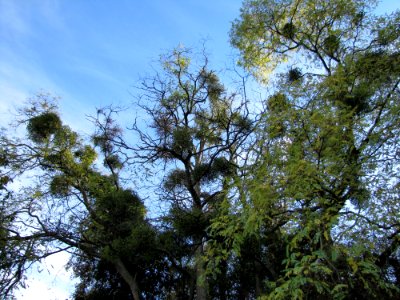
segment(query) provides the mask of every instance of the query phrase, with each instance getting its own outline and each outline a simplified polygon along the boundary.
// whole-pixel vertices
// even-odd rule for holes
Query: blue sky
[[[139,77],[149,71],[150,63],[163,53],[180,44],[187,46],[198,46],[203,38],[207,40],[206,46],[211,55],[211,66],[217,70],[222,69],[232,61],[228,34],[231,22],[239,15],[241,0],[205,0],[201,1],[181,0],[155,0],[149,1],[129,0],[75,0],[71,1],[39,0],[0,0],[0,124],[5,125],[11,108],[22,103],[28,98],[42,90],[61,97],[60,105],[64,120],[75,128],[88,126],[84,115],[95,113],[95,108],[110,104],[123,104],[132,101],[133,86],[137,83]],[[381,12],[400,7],[400,1],[386,0],[381,3]]]
[[[136,1],[87,0],[83,1],[11,0],[0,0],[0,114],[5,117],[11,105],[18,104],[41,90],[60,96],[60,103],[64,119],[75,124],[80,124],[85,114],[94,112],[95,108],[112,103],[126,103],[132,100],[131,92],[139,77],[148,71],[150,63],[162,53],[180,44],[187,46],[198,46],[201,39],[207,39],[207,47],[212,54],[212,63],[215,68],[223,68],[231,51],[228,41],[228,33],[231,21],[238,16],[241,1],[200,1],[170,0]]]
[[[225,65],[230,63],[231,50],[228,44],[230,23],[239,13],[241,1],[213,1],[157,0],[147,1],[75,0],[71,1],[25,0],[0,0],[0,126],[6,126],[10,118],[10,112],[16,106],[20,106],[30,97],[41,91],[48,92],[61,97],[60,104],[63,120],[76,130],[89,134],[93,131],[84,115],[95,113],[95,108],[110,104],[124,104],[133,101],[132,93],[139,77],[149,72],[151,62],[157,59],[159,55],[181,44],[188,46],[199,46],[202,39],[206,39],[212,62],[213,68],[223,69]],[[59,255],[47,260],[40,275],[35,269],[29,275],[29,288],[18,293],[18,299],[66,299],[72,289],[68,274],[62,269],[67,257]]]
[[[141,75],[151,72],[150,65],[161,54],[181,44],[188,46],[199,46],[203,38],[207,40],[206,46],[211,56],[211,67],[219,70],[232,63],[232,50],[229,45],[228,33],[232,21],[239,16],[241,0],[117,0],[0,0],[0,126],[6,126],[11,117],[9,111],[40,91],[50,92],[61,97],[60,104],[63,119],[76,130],[89,134],[92,130],[84,115],[95,114],[95,108],[113,103],[122,105],[133,101],[134,86]],[[66,288],[69,275],[60,270],[61,283],[48,285],[48,280],[54,280],[54,273],[46,280],[43,272],[31,285],[31,290],[23,293],[31,299],[35,299],[34,292],[41,293],[40,299],[67,299]],[[400,1],[386,0],[381,3],[379,12],[390,11],[400,7]],[[56,267],[61,268],[65,259],[61,259],[61,264]]]

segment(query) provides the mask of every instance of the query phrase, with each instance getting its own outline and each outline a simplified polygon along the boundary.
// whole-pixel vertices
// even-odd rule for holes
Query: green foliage
[[[167,178],[164,182],[164,188],[171,190],[176,187],[183,187],[187,184],[186,173],[184,170],[179,169],[175,169],[169,173]]]
[[[287,123],[284,116],[286,115],[287,119],[291,117],[287,113],[291,105],[286,95],[281,93],[278,93],[271,96],[267,101],[267,108],[269,112],[268,121],[269,122],[268,131],[270,138],[275,138],[282,137],[287,129]]]
[[[397,191],[390,196],[374,196],[375,190],[393,191],[393,183],[398,177],[388,164],[397,169],[400,161],[393,154],[400,141],[387,131],[399,132],[398,113],[398,92],[400,75],[397,64],[399,39],[398,27],[394,26],[398,19],[398,12],[380,19],[370,15],[370,10],[374,5],[374,1],[322,1],[316,0],[294,1],[254,1],[244,1],[240,18],[232,25],[231,42],[241,52],[241,64],[262,81],[272,72],[286,65],[290,71],[274,88],[275,94],[268,98],[265,111],[258,124],[258,141],[247,180],[237,186],[244,185],[248,192],[242,196],[241,205],[230,209],[239,211],[240,217],[217,218],[211,226],[212,230],[230,242],[225,247],[233,247],[239,256],[243,251],[236,244],[242,244],[248,236],[260,237],[262,228],[271,228],[266,237],[276,234],[281,246],[275,249],[265,243],[265,259],[277,257],[277,253],[285,249],[284,257],[279,258],[283,266],[272,268],[272,264],[266,264],[265,289],[262,299],[380,299],[395,299],[399,296],[397,270],[399,244],[396,240],[398,236],[398,214],[394,212],[392,199],[399,197]],[[313,71],[303,75],[299,67],[299,61]],[[231,229],[238,223],[243,225],[239,231],[224,231],[223,227]]]
[[[0,190],[6,189],[5,188],[5,187],[8,183],[12,181],[10,177],[6,175],[7,176],[1,176],[0,179]]]
[[[287,99],[286,95],[281,93],[277,93],[269,98],[267,102],[267,107],[269,111],[273,114],[278,114],[287,111],[287,110],[290,106],[289,100]]]
[[[221,281],[211,281],[206,273],[203,255],[208,243],[207,229],[211,219],[219,212],[219,205],[227,192],[227,183],[233,179],[237,172],[236,159],[239,159],[238,153],[242,150],[247,135],[251,134],[254,121],[250,119],[246,101],[241,101],[237,94],[228,94],[215,72],[209,69],[207,57],[204,52],[197,56],[189,49],[177,48],[169,55],[163,56],[161,60],[163,72],[143,82],[145,97],[149,104],[143,107],[151,118],[150,124],[154,131],[154,135],[135,127],[142,144],[139,148],[141,158],[156,162],[161,160],[169,166],[169,172],[163,181],[162,199],[171,205],[163,220],[163,225],[168,228],[168,234],[162,235],[171,239],[184,250],[177,249],[171,242],[164,242],[170,252],[183,256],[178,259],[174,257],[167,257],[172,261],[172,265],[178,264],[178,271],[174,276],[181,278],[174,292],[177,298],[193,298],[195,294],[200,300],[214,294],[223,297],[227,292]]]
[[[66,196],[67,196],[70,190],[71,184],[70,180],[66,177],[61,175],[58,175],[53,178],[50,184],[50,191],[53,195],[61,197]]]
[[[126,298],[172,299],[397,299],[400,294],[399,220],[400,176],[400,132],[399,113],[400,55],[399,12],[379,19],[370,14],[375,1],[361,0],[292,0],[245,0],[239,19],[233,23],[231,42],[240,52],[242,65],[264,83],[271,72],[289,71],[278,75],[269,97],[260,106],[265,110],[254,116],[249,111],[247,100],[228,93],[202,52],[200,63],[195,60],[190,49],[178,48],[161,58],[161,72],[142,84],[143,102],[137,104],[149,115],[151,127],[141,130],[141,122],[135,122],[132,128],[138,135],[138,145],[132,146],[122,137],[122,130],[112,117],[113,108],[98,110],[94,122],[96,129],[91,141],[86,141],[61,122],[55,106],[45,101],[23,110],[29,139],[9,138],[4,132],[0,138],[0,250],[1,288],[10,290],[20,281],[25,266],[63,248],[75,252],[71,264],[82,281],[75,294],[75,299]],[[156,177],[162,178],[160,199],[165,213],[159,218],[148,221],[143,201],[128,185],[132,176],[126,166],[139,160],[145,170],[162,162],[167,175],[157,168]],[[10,182],[32,172],[39,172],[34,184],[19,194],[7,190]],[[24,223],[30,226],[28,231],[19,230]],[[106,171],[95,164],[102,161]],[[121,173],[129,180],[120,180]]]
[[[51,135],[56,133],[60,129],[62,125],[61,121],[59,117],[56,113],[52,112],[46,112],[42,114],[31,118],[28,122],[27,128],[29,136],[33,141],[37,143],[41,143],[47,140]]]
[[[172,137],[173,137],[172,148],[175,151],[182,154],[187,153],[193,149],[192,134],[191,129],[186,127],[178,127],[174,129]]]
[[[289,39],[293,39],[295,37],[296,29],[295,25],[291,22],[289,22],[284,25],[282,29],[282,35],[287,38]]]
[[[203,236],[206,229],[209,226],[210,222],[209,216],[203,213],[200,209],[184,210],[178,207],[173,207],[170,212],[170,218],[175,230],[181,235],[183,236],[197,238]]]
[[[218,76],[213,72],[204,70],[205,71],[202,71],[200,75],[207,90],[208,95],[210,99],[211,103],[215,105],[217,101],[221,99],[221,97],[225,90],[224,86],[220,83]]]
[[[211,164],[207,163],[201,164],[196,166],[193,171],[193,177],[195,182],[209,183],[219,178],[220,176],[225,177],[234,175],[235,170],[235,166],[224,157],[219,157],[212,160]]]
[[[121,169],[123,166],[121,162],[119,157],[116,155],[110,155],[104,159],[104,165],[107,166],[108,166],[113,169]]]
[[[240,51],[242,58],[240,62],[243,66],[251,70],[256,77],[262,80],[266,80],[271,72],[275,69],[277,65],[293,58],[295,51],[302,53],[309,63],[318,66],[319,62],[329,71],[332,60],[336,62],[341,59],[343,46],[339,40],[344,40],[350,44],[359,37],[358,32],[367,26],[367,11],[374,7],[375,1],[344,1],[338,0],[328,2],[321,0],[291,1],[280,1],[270,0],[264,1],[244,1],[240,18],[234,22],[231,33],[231,44]]]
[[[99,196],[96,202],[96,211],[98,211],[102,226],[108,229],[106,234],[111,236],[108,238],[114,237],[127,236],[133,228],[143,221],[145,210],[142,202],[136,194],[129,190],[116,190],[107,192]],[[118,219],[118,223],[114,222]]]
[[[298,68],[293,68],[289,70],[288,75],[288,81],[291,82],[295,82],[301,79],[302,77],[302,73],[300,69]]]
[[[339,49],[340,45],[340,40],[337,35],[331,34],[324,39],[323,44],[324,49],[326,53],[330,56],[334,56]]]
[[[220,175],[225,176],[232,176],[235,174],[236,166],[229,161],[224,157],[219,157],[214,159],[212,165],[210,174],[214,176]]]
[[[237,113],[235,114],[233,114],[233,118],[234,124],[238,129],[246,134],[250,134],[253,130],[253,122],[250,118]]]

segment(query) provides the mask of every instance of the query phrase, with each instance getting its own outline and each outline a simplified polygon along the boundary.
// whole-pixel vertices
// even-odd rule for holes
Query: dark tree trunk
[[[203,259],[203,246],[201,240],[199,243],[198,249],[197,247],[195,255],[196,265],[196,299],[199,300],[207,300],[208,298],[208,288],[207,281],[205,277],[205,269]]]
[[[133,296],[134,300],[140,300],[139,295],[139,290],[138,285],[136,279],[136,275],[132,276],[126,268],[121,259],[117,258],[114,262],[116,268],[118,272],[129,286]]]

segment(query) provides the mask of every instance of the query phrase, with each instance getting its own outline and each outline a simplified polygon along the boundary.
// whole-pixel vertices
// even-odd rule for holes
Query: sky
[[[0,0],[0,126],[6,126],[14,108],[22,105],[29,98],[40,92],[47,92],[60,97],[60,107],[62,119],[76,131],[88,134],[92,131],[85,116],[94,114],[97,108],[107,105],[124,105],[133,102],[134,86],[138,83],[138,79],[151,71],[151,63],[164,53],[180,45],[196,47],[205,39],[207,49],[210,54],[211,65],[214,69],[221,70],[231,63],[233,51],[229,45],[229,32],[232,21],[239,16],[241,0],[147,0]],[[20,292],[18,299],[66,300],[72,290],[68,274],[63,268],[66,258],[64,254],[48,259],[40,274],[34,269],[30,275],[29,288]],[[400,8],[400,1],[384,0],[379,7],[379,13]]]
[[[15,107],[20,107],[29,98],[40,92],[47,92],[60,97],[59,104],[63,121],[79,132],[89,134],[93,131],[85,116],[94,114],[97,108],[110,104],[119,105],[128,104],[134,100],[132,95],[140,77],[149,72],[151,64],[162,54],[180,45],[197,47],[206,39],[206,46],[211,55],[212,66],[217,69],[223,69],[232,52],[229,46],[229,31],[231,22],[238,16],[241,1],[237,0],[192,1],[188,0],[155,0],[149,1],[129,0],[103,0],[99,1],[91,0],[56,1],[44,0],[0,0],[0,126],[7,126]],[[45,261],[44,265],[34,267],[28,275],[28,288],[17,293],[18,299],[66,300],[74,288],[70,280],[70,274],[62,268],[68,258],[64,255],[58,255]]]
[[[191,47],[199,45],[201,40],[207,40],[206,44],[212,55],[213,66],[223,68],[227,57],[232,51],[228,45],[230,22],[239,15],[240,0],[211,1],[163,0],[142,1],[134,0],[103,1],[87,0],[61,1],[39,0],[0,0],[0,118],[5,118],[14,105],[19,105],[42,90],[61,97],[60,103],[63,120],[76,126],[85,124],[85,114],[93,114],[96,108],[110,104],[131,103],[133,87],[138,81],[139,77],[149,71],[150,64],[162,54],[181,44]]]

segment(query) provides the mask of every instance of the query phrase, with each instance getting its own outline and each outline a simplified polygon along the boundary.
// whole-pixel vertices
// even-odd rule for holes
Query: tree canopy
[[[32,264],[60,251],[71,252],[70,266],[81,280],[74,293],[74,299],[262,299],[398,299],[400,295],[400,224],[399,220],[400,114],[400,11],[381,17],[373,16],[374,0],[245,0],[239,18],[232,24],[231,45],[239,50],[239,63],[258,80],[258,89],[269,93],[261,102],[242,87],[224,85],[218,73],[212,70],[206,53],[179,47],[162,56],[156,72],[141,81],[134,108],[145,114],[144,120],[134,119],[125,131],[118,122],[118,110],[111,106],[97,110],[97,115],[92,117],[94,132],[90,138],[84,138],[64,124],[54,100],[48,95],[39,95],[19,112],[18,123],[25,128],[25,136],[18,137],[4,130],[0,138],[0,247],[1,297],[12,297],[12,291],[24,283],[24,273]],[[143,173],[146,179],[158,181],[150,201],[163,206],[164,212],[154,217],[147,213],[153,209],[144,205],[132,170]],[[136,135],[136,141],[127,137],[126,132]]]

